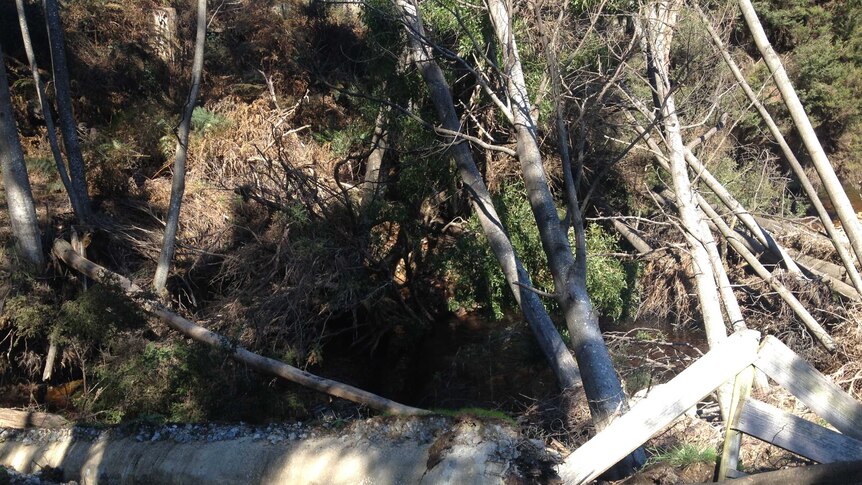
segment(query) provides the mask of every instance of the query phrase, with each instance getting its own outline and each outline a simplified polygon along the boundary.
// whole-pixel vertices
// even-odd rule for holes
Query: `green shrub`
[[[116,356],[106,356],[105,362],[96,369],[97,376],[102,382],[103,393],[93,404],[93,410],[106,412],[109,419],[116,422],[129,418],[159,415],[178,421],[198,421],[207,417],[201,402],[201,390],[206,388],[200,377],[206,361],[186,343],[167,343],[163,344],[147,343],[142,349],[126,345],[113,349]]]
[[[65,301],[60,307],[57,330],[62,338],[69,340],[77,340],[89,346],[98,347],[105,343],[119,331],[126,329],[138,328],[143,326],[145,321],[142,311],[122,293],[118,287],[107,285],[95,285],[87,290],[82,292],[74,299]]]
[[[269,379],[263,378],[232,362],[225,351],[201,344],[184,341],[153,343],[137,337],[116,342],[94,371],[101,391],[90,393],[88,406],[105,421],[113,423],[132,420],[191,422],[216,419],[255,421],[306,415],[307,411],[294,393],[275,390]]]
[[[477,218],[474,214],[468,221],[466,234],[457,241],[453,251],[446,253],[442,267],[446,277],[453,287],[454,295],[449,301],[450,309],[484,307],[496,318],[500,319],[505,311],[517,307],[504,277],[481,229]],[[591,224],[586,229],[588,257],[587,262],[587,289],[598,312],[612,318],[620,318],[637,297],[636,280],[639,269],[635,263],[625,264],[609,255],[619,251],[617,238],[606,232],[598,224]],[[553,278],[548,266],[534,218],[523,187],[519,184],[504,185],[495,198],[495,203],[515,249],[531,277],[534,287],[550,292],[554,289]],[[556,302],[546,298],[546,304],[552,312],[556,307]]]

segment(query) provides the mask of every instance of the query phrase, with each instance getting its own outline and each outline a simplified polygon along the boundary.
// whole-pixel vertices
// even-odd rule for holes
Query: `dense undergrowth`
[[[373,2],[363,13],[348,5],[250,0],[218,9],[209,28],[202,102],[194,111],[188,178],[175,270],[168,288],[178,311],[267,356],[397,398],[432,407],[439,402],[523,410],[518,393],[529,385],[531,400],[551,399],[556,392],[551,377],[535,378],[543,360],[520,321],[513,330],[514,302],[438,138],[422,123],[387,105],[403,106],[433,125],[434,116],[418,75],[404,64],[400,31],[385,3]],[[19,268],[5,232],[0,337],[10,350],[0,355],[0,386],[19,390],[15,404],[63,405],[82,419],[115,422],[139,418],[179,421],[217,419],[259,420],[311,417],[328,399],[253,373],[218,352],[181,339],[105,286],[90,284],[87,290],[56,262],[46,274],[32,275]],[[92,259],[147,286],[152,279],[168,202],[177,117],[185,98],[193,14],[185,3],[138,0],[125,5],[103,0],[81,0],[63,5],[78,120],[92,195],[113,230],[92,232],[88,253]],[[636,372],[638,351],[699,322],[689,275],[690,264],[675,226],[658,221],[650,190],[663,180],[643,154],[633,153],[608,170],[587,210],[588,289],[607,329],[630,321],[660,327],[664,334],[617,344],[617,362],[632,394],[652,379]],[[737,144],[714,144],[713,171],[750,210],[791,216],[807,210],[774,160],[772,148],[763,148],[758,124],[738,112]],[[44,126],[33,108],[33,86],[24,65],[12,12],[0,5],[0,39],[12,60],[14,105],[37,194],[46,241],[69,235],[73,219],[51,167]],[[476,153],[516,248],[539,290],[552,291],[553,284],[515,162],[501,153]],[[732,264],[752,325],[788,336],[821,365],[851,375],[854,369],[815,351],[784,305],[741,268]],[[827,85],[843,96],[857,78],[832,73],[841,81],[818,80],[802,86],[803,96],[818,107],[821,128],[841,161],[854,158],[859,110],[833,106]],[[462,2],[426,2],[427,20],[438,39],[460,55],[490,34],[485,21],[453,22],[453,11],[468,13]],[[587,178],[602,171],[621,149],[614,139],[632,134],[614,115],[597,110],[586,115],[598,121],[587,130],[584,161]],[[511,142],[491,102],[471,102],[479,91],[458,61],[443,57],[456,99],[503,145]],[[585,92],[598,91],[587,71],[610,68],[612,46],[602,37],[589,37],[582,52],[560,60],[568,75],[583,81]],[[643,217],[643,231],[661,254],[647,259],[632,258],[604,217],[625,210]],[[178,10],[178,43],[173,61],[160,60],[152,50],[149,11],[168,4]],[[389,136],[382,177],[369,204],[358,195],[379,119]],[[850,334],[847,313],[822,286],[797,287],[831,327]],[[544,70],[537,43],[529,43],[523,53],[531,90],[542,85]],[[453,342],[439,334],[473,321],[450,316],[482,316],[465,345],[447,355]],[[677,56],[708,63],[702,34],[687,25],[691,40]],[[560,163],[550,134],[543,148],[555,190],[562,190]],[[727,73],[681,85],[681,97],[693,98],[712,89]],[[61,349],[51,382],[38,385],[51,340]],[[72,399],[45,401],[48,390],[81,380]],[[850,64],[855,29],[846,25],[837,57]],[[553,105],[548,98],[537,102],[542,129],[552,133]],[[40,64],[49,65],[46,39],[35,38]],[[535,27],[526,16],[515,24],[520,36]],[[446,354],[435,369],[425,364],[433,354]],[[743,105],[740,93],[731,93],[727,106]],[[471,403],[452,399],[455,391],[474,397]],[[40,24],[39,9],[30,6],[31,24]],[[788,49],[804,49],[793,37],[782,44]],[[585,20],[563,36],[583,33]]]

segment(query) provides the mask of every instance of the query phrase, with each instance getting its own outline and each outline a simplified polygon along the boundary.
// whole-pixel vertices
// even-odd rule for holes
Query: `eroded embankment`
[[[48,467],[58,469],[65,481],[74,480],[82,484],[207,483],[232,484],[272,483],[309,484],[412,484],[425,483],[494,484],[540,480],[541,470],[548,470],[551,458],[534,442],[522,440],[517,431],[504,422],[464,418],[432,417],[410,418],[377,418],[355,421],[343,426],[333,422],[325,426],[275,425],[254,427],[246,425],[170,425],[152,427],[96,429],[84,427],[22,430],[4,429],[0,432],[0,464],[28,473]]]

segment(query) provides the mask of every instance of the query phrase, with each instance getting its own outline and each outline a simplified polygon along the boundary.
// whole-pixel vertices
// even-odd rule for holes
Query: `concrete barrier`
[[[209,438],[173,439],[166,433],[125,433],[100,430],[87,432],[7,431],[0,433],[0,463],[27,474],[49,466],[61,470],[64,480],[74,480],[82,484],[247,484],[260,483],[337,485],[342,484],[502,484],[508,478],[520,475],[516,462],[525,443],[511,427],[501,422],[487,422],[471,418],[453,419],[438,417],[416,418],[377,418],[354,422],[338,431],[309,428],[299,433],[280,433],[278,440],[264,432],[239,432],[240,436],[214,441]]]

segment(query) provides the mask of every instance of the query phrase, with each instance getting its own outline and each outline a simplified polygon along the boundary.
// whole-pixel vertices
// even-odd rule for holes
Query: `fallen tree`
[[[419,415],[430,414],[429,411],[405,405],[343,383],[320,377],[277,360],[259,355],[237,345],[225,336],[207,329],[167,309],[130,280],[80,256],[66,240],[58,239],[54,244],[52,252],[58,258],[72,268],[92,279],[103,284],[115,285],[121,288],[127,296],[136,302],[146,311],[162,319],[167,325],[194,340],[223,350],[232,358],[254,369],[321,392],[367,406],[373,409],[399,415]]]

